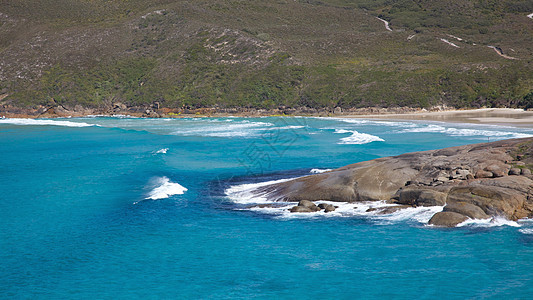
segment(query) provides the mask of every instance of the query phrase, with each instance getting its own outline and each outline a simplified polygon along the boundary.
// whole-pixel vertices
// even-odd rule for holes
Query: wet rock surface
[[[327,213],[330,212],[335,211],[336,207],[334,205],[323,203],[319,204],[318,206],[311,201],[307,200],[300,200],[297,206],[292,207],[292,208],[288,210],[293,213],[298,212],[300,213],[315,212],[323,210]]]

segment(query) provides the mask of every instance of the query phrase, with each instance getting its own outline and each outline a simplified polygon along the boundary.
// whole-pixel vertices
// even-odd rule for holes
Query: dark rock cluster
[[[291,208],[290,211],[291,212],[295,213],[296,212],[302,213],[313,212],[324,210],[326,213],[334,211],[337,207],[333,205],[329,204],[322,203],[317,206],[312,201],[306,200],[303,200],[299,201],[298,205]]]

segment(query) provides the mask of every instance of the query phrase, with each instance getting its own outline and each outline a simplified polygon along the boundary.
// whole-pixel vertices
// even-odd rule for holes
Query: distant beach
[[[62,108],[41,108],[42,112],[30,109],[16,109],[4,111],[0,111],[0,117],[15,118],[61,118],[95,116],[128,116],[146,118],[179,118],[226,117],[230,116],[239,117],[293,116],[310,117],[362,118],[389,120],[412,120],[435,121],[459,123],[485,124],[529,128],[533,127],[533,111],[529,110],[506,108],[488,108],[459,110],[436,107],[428,110],[404,107],[390,108],[379,108],[373,107],[342,110],[338,108],[334,110],[322,109],[291,108],[275,109],[251,109],[245,108],[217,109],[211,108],[189,109],[170,109],[166,108],[156,109],[147,109],[140,107],[133,107],[123,110],[90,109],[86,108],[79,110],[69,110]]]
[[[351,116],[350,117],[379,119],[414,120],[437,121],[456,123],[464,123],[485,124],[505,126],[526,127],[526,128],[533,127],[533,111],[525,111],[521,109],[497,108],[485,108],[483,109],[459,110],[424,112],[397,114],[375,114]]]

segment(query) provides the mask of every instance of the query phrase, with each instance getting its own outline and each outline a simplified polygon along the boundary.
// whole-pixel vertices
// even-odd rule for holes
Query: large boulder
[[[292,213],[306,213],[315,212],[315,210],[313,210],[307,207],[301,206],[295,206],[288,210]]]
[[[511,220],[516,220],[527,217],[532,216],[533,208],[533,200],[530,193],[533,191],[533,181],[527,178],[520,176],[510,176],[508,177],[476,182],[471,185],[453,187],[448,194],[448,202],[461,202],[474,204],[483,210],[487,215],[494,216],[503,216]]]
[[[458,213],[473,219],[486,219],[490,218],[480,207],[470,203],[458,201],[448,202],[442,211],[447,212],[453,212]]]
[[[402,190],[399,194],[399,198],[396,203],[407,205],[420,206],[443,206],[446,202],[446,193],[441,192],[427,188],[422,189],[418,188],[408,188]]]
[[[318,209],[319,211],[319,209],[312,201],[306,200],[301,200],[300,202],[299,200],[298,206],[305,207],[316,211]]]
[[[454,212],[438,212],[440,213],[436,213],[429,221],[428,224],[437,226],[446,227],[454,227],[468,219],[469,218],[461,214]]]
[[[312,201],[306,200],[302,200],[300,201],[299,201],[298,205],[291,208],[289,211],[294,213],[297,212],[301,212],[299,213],[305,212],[303,213],[312,212],[316,212],[321,210],[321,208],[320,208],[313,203]]]

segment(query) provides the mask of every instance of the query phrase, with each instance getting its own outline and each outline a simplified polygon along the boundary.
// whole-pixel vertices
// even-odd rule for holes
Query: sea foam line
[[[53,126],[76,127],[84,127],[97,126],[97,125],[81,122],[77,122],[58,120],[36,119],[14,118],[7,118],[5,119],[0,119],[0,124],[22,125],[37,126]]]
[[[351,124],[362,125],[380,125],[394,127],[401,127],[408,128],[418,126],[414,123],[409,121],[382,121],[366,119],[354,118],[349,118],[329,117],[309,117],[311,118],[323,120],[331,120],[338,121]]]
[[[475,129],[459,128],[455,128],[451,127],[447,128],[443,126],[431,124],[423,127],[412,128],[408,128],[400,131],[406,133],[441,133],[446,134],[452,136],[473,136],[496,137],[523,138],[528,137],[532,137],[532,134],[514,132],[502,131],[496,131]]]

